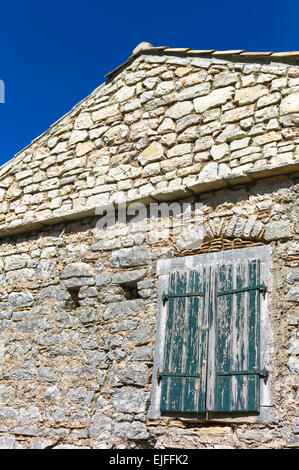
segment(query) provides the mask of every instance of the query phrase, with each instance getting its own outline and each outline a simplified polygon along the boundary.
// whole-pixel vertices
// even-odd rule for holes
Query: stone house
[[[299,53],[260,53],[166,48],[140,43],[126,62],[106,76],[108,80],[0,169],[0,448],[25,448],[290,448],[298,445],[298,378],[299,226],[298,219],[299,131]]]

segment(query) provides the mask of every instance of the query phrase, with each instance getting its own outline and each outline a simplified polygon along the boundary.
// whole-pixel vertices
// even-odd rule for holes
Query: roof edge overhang
[[[111,79],[129,65],[136,59],[142,55],[153,55],[162,56],[167,55],[171,56],[175,55],[183,57],[191,57],[220,58],[228,60],[235,60],[247,62],[248,60],[254,61],[293,62],[299,62],[299,51],[279,52],[268,51],[262,52],[250,52],[243,49],[237,50],[227,50],[223,51],[214,49],[206,50],[199,50],[188,48],[172,48],[165,46],[154,47],[148,43],[144,43],[149,45],[144,48],[136,48],[133,53],[127,60],[105,75],[104,77],[110,80]]]

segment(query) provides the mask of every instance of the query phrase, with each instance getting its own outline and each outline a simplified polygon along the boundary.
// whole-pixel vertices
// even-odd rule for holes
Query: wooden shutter
[[[200,413],[205,411],[206,405],[206,377],[207,355],[208,319],[208,308],[209,268],[201,268],[200,270],[176,271],[169,276],[169,292],[164,296],[164,300],[167,304],[167,317],[164,356],[164,367],[160,374],[162,382],[160,412],[185,412]]]
[[[211,312],[211,322],[213,326],[215,336],[209,345],[215,349],[210,355],[209,367],[214,375],[214,387],[210,392],[209,410],[219,412],[255,412],[259,410],[260,379],[259,346],[260,298],[262,286],[260,286],[259,261],[253,261],[219,265],[216,271],[216,289],[214,305]]]

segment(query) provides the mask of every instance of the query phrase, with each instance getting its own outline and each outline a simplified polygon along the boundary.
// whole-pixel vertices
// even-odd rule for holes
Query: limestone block
[[[160,163],[156,162],[157,163],[151,163],[145,166],[143,171],[142,174],[143,178],[146,178],[152,176],[159,175],[160,173]]]
[[[231,141],[230,146],[230,150],[233,151],[241,149],[248,147],[250,139],[251,138],[247,137],[245,138]]]
[[[134,364],[126,366],[124,369],[119,369],[115,372],[118,378],[118,381],[125,385],[142,386],[144,387],[146,384],[148,369],[145,364]]]
[[[197,72],[189,74],[180,79],[178,82],[181,86],[190,86],[194,85],[198,83],[201,83],[205,81],[207,77],[207,73],[204,71],[199,71],[201,72]]]
[[[107,368],[107,364],[106,362],[107,356],[104,352],[100,351],[96,351],[94,350],[92,351],[88,351],[85,361],[86,364],[96,366],[100,368]]]
[[[15,445],[15,438],[13,437],[0,437],[0,449],[14,449]]]
[[[69,141],[69,145],[72,145],[78,142],[81,142],[87,139],[88,137],[88,132],[85,130],[74,130],[71,134]]]
[[[129,422],[124,422],[116,423],[115,425],[114,432],[117,437],[120,437],[124,439],[143,440],[147,439],[149,438],[149,434],[147,431],[146,425],[143,423],[139,421],[135,421],[128,423]]]
[[[131,355],[129,356],[129,360],[134,361],[151,361],[152,359],[152,348],[146,347],[138,347],[133,349]]]
[[[110,332],[111,333],[117,333],[121,331],[135,330],[138,326],[139,325],[139,321],[136,319],[132,319],[128,320],[124,320],[120,322],[115,322],[111,323]]]
[[[206,83],[194,85],[187,88],[182,89],[178,94],[178,99],[179,101],[190,100],[195,98],[199,96],[203,96],[208,94],[210,90],[210,84],[211,83],[207,82]]]
[[[246,134],[241,128],[238,124],[228,124],[224,129],[214,140],[218,143],[223,143],[227,141],[229,142],[232,141],[245,137]]]
[[[209,136],[207,136],[197,139],[194,146],[194,152],[198,152],[204,150],[210,149],[214,144],[214,140],[213,138]]]
[[[191,126],[193,126],[200,123],[200,118],[198,115],[194,114],[183,117],[176,122],[176,124],[177,132],[181,132],[185,130],[187,128]]]
[[[282,140],[282,137],[280,133],[278,132],[273,131],[259,136],[254,137],[253,140],[253,145],[257,145],[256,146],[267,144],[271,142],[274,142]]]
[[[1,420],[14,419],[17,417],[17,411],[11,407],[7,406],[0,406],[0,418]]]
[[[164,81],[166,82],[161,82],[157,87],[155,93],[156,96],[162,96],[172,92],[175,88],[175,86],[174,82],[170,81]]]
[[[225,111],[223,114],[222,118],[222,122],[225,123],[229,123],[239,121],[250,116],[255,113],[254,112],[254,105],[247,105],[249,106],[244,106]]]
[[[134,346],[142,346],[147,344],[151,341],[152,337],[152,327],[148,326],[145,327],[137,329],[132,332],[128,334],[128,338],[136,345]]]
[[[14,390],[11,386],[1,385],[0,386],[0,403],[3,404],[8,403]]]
[[[28,307],[33,305],[34,301],[32,294],[28,293],[17,292],[13,292],[9,294],[9,304],[14,308]]]
[[[200,128],[196,126],[194,126],[188,128],[178,136],[178,141],[179,143],[182,142],[184,143],[191,142],[195,141],[198,137],[199,133],[202,133],[203,131],[203,126]]]
[[[42,280],[44,280],[54,278],[57,273],[56,264],[55,262],[48,260],[41,260],[38,265],[37,264],[36,271],[37,279]]]
[[[147,89],[151,90],[152,89],[156,86],[158,82],[158,78],[156,77],[148,77],[150,78],[146,78],[143,82],[143,86]]]
[[[292,93],[288,95],[284,98],[282,99],[280,107],[280,111],[281,115],[285,115],[299,112],[299,92],[297,93]]]
[[[120,107],[120,111],[123,113],[129,113],[139,109],[140,107],[141,109],[141,104],[139,100],[138,99],[134,99],[130,101],[129,101],[126,103],[121,105]]]
[[[95,122],[106,119],[113,116],[117,115],[119,112],[119,105],[117,104],[113,104],[115,105],[106,106],[99,110],[92,113],[92,117]]]
[[[144,119],[139,121],[140,117],[138,115],[135,121],[138,120],[138,122],[134,122],[131,126],[130,131],[130,136],[131,140],[135,140],[142,139],[148,136],[152,135],[156,135],[156,132],[152,130],[149,124],[148,120],[144,120]]]
[[[38,370],[38,375],[37,380],[41,382],[56,382],[57,380],[57,374],[58,372],[54,368],[46,366],[41,366]]]
[[[176,157],[181,155],[190,154],[191,150],[191,144],[189,143],[182,143],[184,144],[180,144],[173,147],[167,152],[167,158],[171,158]]]
[[[149,395],[149,393],[142,390],[131,388],[125,388],[118,391],[113,401],[115,407],[117,411],[128,413],[141,413],[146,410],[147,402]]]
[[[192,102],[188,101],[182,101],[172,106],[166,111],[165,116],[174,119],[179,119],[186,115],[191,114],[193,110],[193,106]]]
[[[211,154],[214,160],[219,160],[225,156],[228,155],[229,151],[229,148],[227,144],[225,143],[222,144],[213,146],[211,149]]]
[[[76,147],[76,151],[75,152],[77,157],[80,157],[88,153],[94,149],[95,145],[93,142],[89,141],[83,143],[81,142],[79,142]]]
[[[263,96],[268,94],[270,92],[269,91],[265,86],[261,85],[257,85],[255,86],[249,87],[236,90],[235,95],[235,99],[239,106],[247,105],[253,103]]]
[[[135,91],[136,87],[134,86],[125,86],[121,88],[115,93],[114,97],[117,102],[123,102],[128,100],[134,96]]]
[[[299,270],[293,272],[289,274],[288,273],[287,279],[286,277],[288,283],[290,284],[294,284],[295,282],[299,282]]]
[[[74,129],[88,129],[93,125],[93,121],[89,113],[81,113],[75,120],[74,125]]]
[[[9,378],[12,380],[31,380],[34,378],[36,371],[33,361],[25,361],[19,368],[10,370]],[[1,407],[0,409],[0,418],[1,416]],[[13,417],[15,416],[11,416],[9,417]]]
[[[162,160],[164,155],[164,149],[162,145],[157,142],[153,142],[138,156],[138,160],[143,166],[149,163],[157,161]]]
[[[110,283],[111,281],[111,274],[107,272],[103,272],[105,273],[98,274],[95,279],[96,282],[96,286],[101,287],[102,285],[106,285]]]
[[[235,73],[224,71],[225,72],[221,72],[216,75],[213,82],[214,88],[225,87],[229,85],[233,85],[233,84],[237,83],[238,79],[238,75],[239,74]]]
[[[256,106],[259,108],[275,104],[279,102],[281,98],[281,97],[280,93],[276,92],[277,93],[272,93],[272,94],[261,97],[257,102]]]
[[[234,87],[223,87],[225,88],[220,88],[213,91],[209,94],[207,96],[201,97],[194,99],[194,108],[197,113],[202,113],[209,109],[225,104],[231,98],[234,91]]]
[[[210,162],[212,163],[207,163],[201,171],[200,170],[199,176],[200,180],[206,180],[217,179],[218,165],[216,162]]]
[[[87,387],[79,387],[75,388],[70,388],[67,394],[67,400],[69,403],[85,405],[89,405],[93,397],[94,393],[92,392],[88,392],[86,388]]]
[[[268,241],[281,239],[288,238],[292,237],[293,233],[292,226],[290,222],[288,221],[274,221],[276,222],[271,222],[267,224],[266,224],[264,236],[265,240]]]
[[[66,279],[74,277],[86,277],[94,275],[91,267],[90,264],[77,262],[78,263],[71,263],[66,266],[63,270],[61,274],[61,279]]]
[[[255,113],[255,117],[257,122],[261,122],[267,121],[270,119],[276,118],[278,115],[278,107],[276,106],[269,106],[262,109],[257,110]]]
[[[38,434],[39,429],[37,425],[28,425],[26,426],[21,426],[17,427],[12,430],[12,433],[16,435],[31,436],[37,436]]]
[[[299,302],[299,286],[293,286],[288,292],[286,297],[288,301]],[[295,353],[298,354],[299,354],[299,352]]]
[[[147,273],[147,269],[142,269],[140,270],[136,270],[124,271],[117,273],[115,273],[112,277],[112,283],[118,284],[122,284],[133,285],[138,281],[139,281],[144,278]]]
[[[47,388],[44,395],[47,401],[54,403],[58,401],[59,401],[61,395],[59,390],[57,386],[55,385]]]
[[[161,124],[158,129],[158,133],[163,135],[164,134],[171,132],[175,130],[175,125],[173,120],[169,118],[165,118]]]
[[[113,127],[108,130],[103,136],[103,141],[108,145],[117,145],[121,144],[125,142],[129,132],[129,127],[123,124],[122,124]]]
[[[24,268],[29,260],[29,256],[25,254],[19,255],[16,254],[5,258],[4,261],[4,269],[5,271],[9,271]]]
[[[89,434],[91,438],[96,440],[109,439],[109,438],[111,434],[111,419],[99,412],[96,412],[92,418],[91,420],[91,424],[89,428]]]
[[[59,154],[67,151],[67,142],[60,142],[51,150],[51,154]]]
[[[295,125],[299,125],[299,113],[295,114],[289,114],[280,118],[280,122],[282,126],[286,127],[290,127]]]

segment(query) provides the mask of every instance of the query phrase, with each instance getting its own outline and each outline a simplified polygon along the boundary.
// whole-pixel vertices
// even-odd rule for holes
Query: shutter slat
[[[166,375],[162,373],[161,412],[193,412],[200,413],[205,411],[206,364],[204,360],[207,353],[207,343],[206,339],[207,333],[207,311],[204,307],[203,296],[192,296],[183,294],[205,293],[204,281],[205,277],[203,270],[199,271],[193,270],[182,272],[178,271],[171,274],[169,279],[168,306],[166,329],[164,361],[164,371],[173,375]],[[209,274],[207,273],[205,284],[208,285]]]
[[[259,386],[260,378],[258,374],[242,373],[242,371],[259,371],[259,299],[260,295],[259,286],[259,262],[255,260],[245,263],[238,263],[219,266],[218,273],[217,292],[229,292],[217,297],[216,316],[216,371],[215,402],[214,411],[232,412],[259,411]],[[222,376],[221,371],[228,374]],[[230,289],[236,291],[230,293]]]
[[[245,291],[241,293],[237,293],[234,297],[234,326],[233,324],[232,367],[233,370],[247,370],[247,350],[248,346],[247,335],[247,307],[246,302],[248,293]],[[245,375],[236,375],[231,378],[232,395],[231,393],[231,409],[236,410],[244,410],[247,406],[247,387],[248,377]],[[248,276],[247,267],[247,263],[242,263],[235,266],[235,285],[237,289],[247,285],[249,287],[247,282]]]
[[[260,369],[260,352],[259,343],[260,333],[259,329],[260,321],[260,295],[259,291],[251,291],[249,294],[249,304],[248,308],[249,312],[248,323],[249,336],[248,361],[248,369]],[[259,407],[260,383],[260,379],[258,375],[248,376],[248,410],[258,411]],[[249,285],[259,284],[260,275],[258,262],[251,262],[249,265]]]
[[[227,294],[217,298],[216,329],[216,370],[222,370],[227,371],[232,368],[231,359],[232,331],[231,327],[232,317],[232,294]],[[215,399],[215,410],[220,411],[227,411],[230,407],[231,385],[232,381],[230,376],[216,376]],[[223,292],[233,289],[233,266],[230,264],[226,265],[221,265],[218,270],[218,276],[217,291]]]

